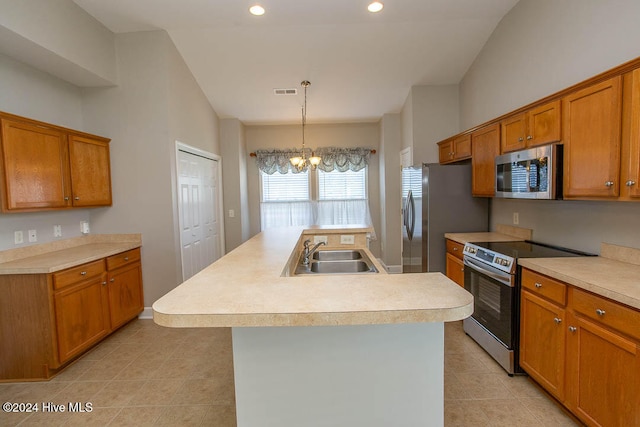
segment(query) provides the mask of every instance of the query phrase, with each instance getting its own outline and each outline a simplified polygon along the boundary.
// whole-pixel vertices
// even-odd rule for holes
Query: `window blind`
[[[356,172],[349,170],[344,172],[340,172],[336,170],[329,172],[318,170],[318,200],[358,200],[367,199],[366,182],[366,173],[367,167]]]
[[[262,191],[262,202],[306,201],[310,200],[309,183],[309,172],[305,171],[306,172],[281,174],[277,172],[270,175],[261,171]]]

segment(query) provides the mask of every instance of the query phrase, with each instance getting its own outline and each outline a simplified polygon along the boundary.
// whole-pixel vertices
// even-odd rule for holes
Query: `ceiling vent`
[[[295,88],[279,88],[275,89],[274,90],[274,94],[277,95],[297,95],[297,89]]]

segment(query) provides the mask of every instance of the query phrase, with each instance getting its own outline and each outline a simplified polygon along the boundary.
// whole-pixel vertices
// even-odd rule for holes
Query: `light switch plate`
[[[355,242],[355,240],[354,235],[341,235],[340,238],[340,243],[343,244],[354,244]]]
[[[62,237],[62,230],[61,225],[54,225],[54,231],[53,229],[54,235],[54,237]]]
[[[15,231],[14,234],[14,244],[21,244],[24,242],[23,237],[23,232],[21,231]]]
[[[326,243],[325,244],[325,246],[328,242],[328,240],[327,236],[320,236],[316,235],[313,240],[315,245],[316,244],[322,242]]]

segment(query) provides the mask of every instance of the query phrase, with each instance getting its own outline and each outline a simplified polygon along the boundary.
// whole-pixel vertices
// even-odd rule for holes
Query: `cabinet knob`
[[[540,288],[542,287],[542,284],[537,282],[535,283],[535,287],[539,289]]]
[[[75,200],[80,200],[79,196],[75,196],[74,199]]]
[[[606,312],[604,311],[606,310],[598,309],[600,308],[596,309],[596,314],[599,316],[604,316]]]
[[[115,278],[111,278],[110,281],[111,283],[115,282]]]
[[[104,281],[102,283],[103,286],[107,285],[107,283],[108,282]]]
[[[636,183],[636,182],[632,180],[629,180],[624,184],[629,187],[635,185]]]
[[[519,137],[518,140],[520,142],[522,142],[524,140],[523,137]]]
[[[556,324],[560,324],[562,321],[563,320],[557,317],[556,318],[555,316],[554,321]]]
[[[528,135],[527,138],[527,140],[530,140],[534,138],[530,135]]]
[[[129,257],[124,257],[124,260],[127,261],[129,260]]]
[[[66,201],[70,200],[69,199],[68,195],[67,197],[64,197],[65,202]]]
[[[459,248],[455,247],[454,246],[453,251],[457,251],[458,249]]]
[[[611,187],[615,184],[614,183],[613,181],[606,181],[605,184],[605,186],[610,187]]]
[[[80,274],[81,275],[83,276],[87,274],[87,272],[85,271],[81,271]]]
[[[577,330],[577,328],[573,326],[569,326],[569,328],[568,328],[570,332],[576,332]]]

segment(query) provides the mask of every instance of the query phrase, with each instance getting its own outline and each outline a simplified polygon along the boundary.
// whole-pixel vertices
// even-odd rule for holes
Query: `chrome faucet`
[[[323,241],[316,243],[313,247],[309,248],[311,241],[309,240],[305,240],[304,243],[304,247],[303,256],[301,262],[302,265],[308,266],[309,264],[311,255],[320,247],[318,246],[324,245],[327,243]]]

